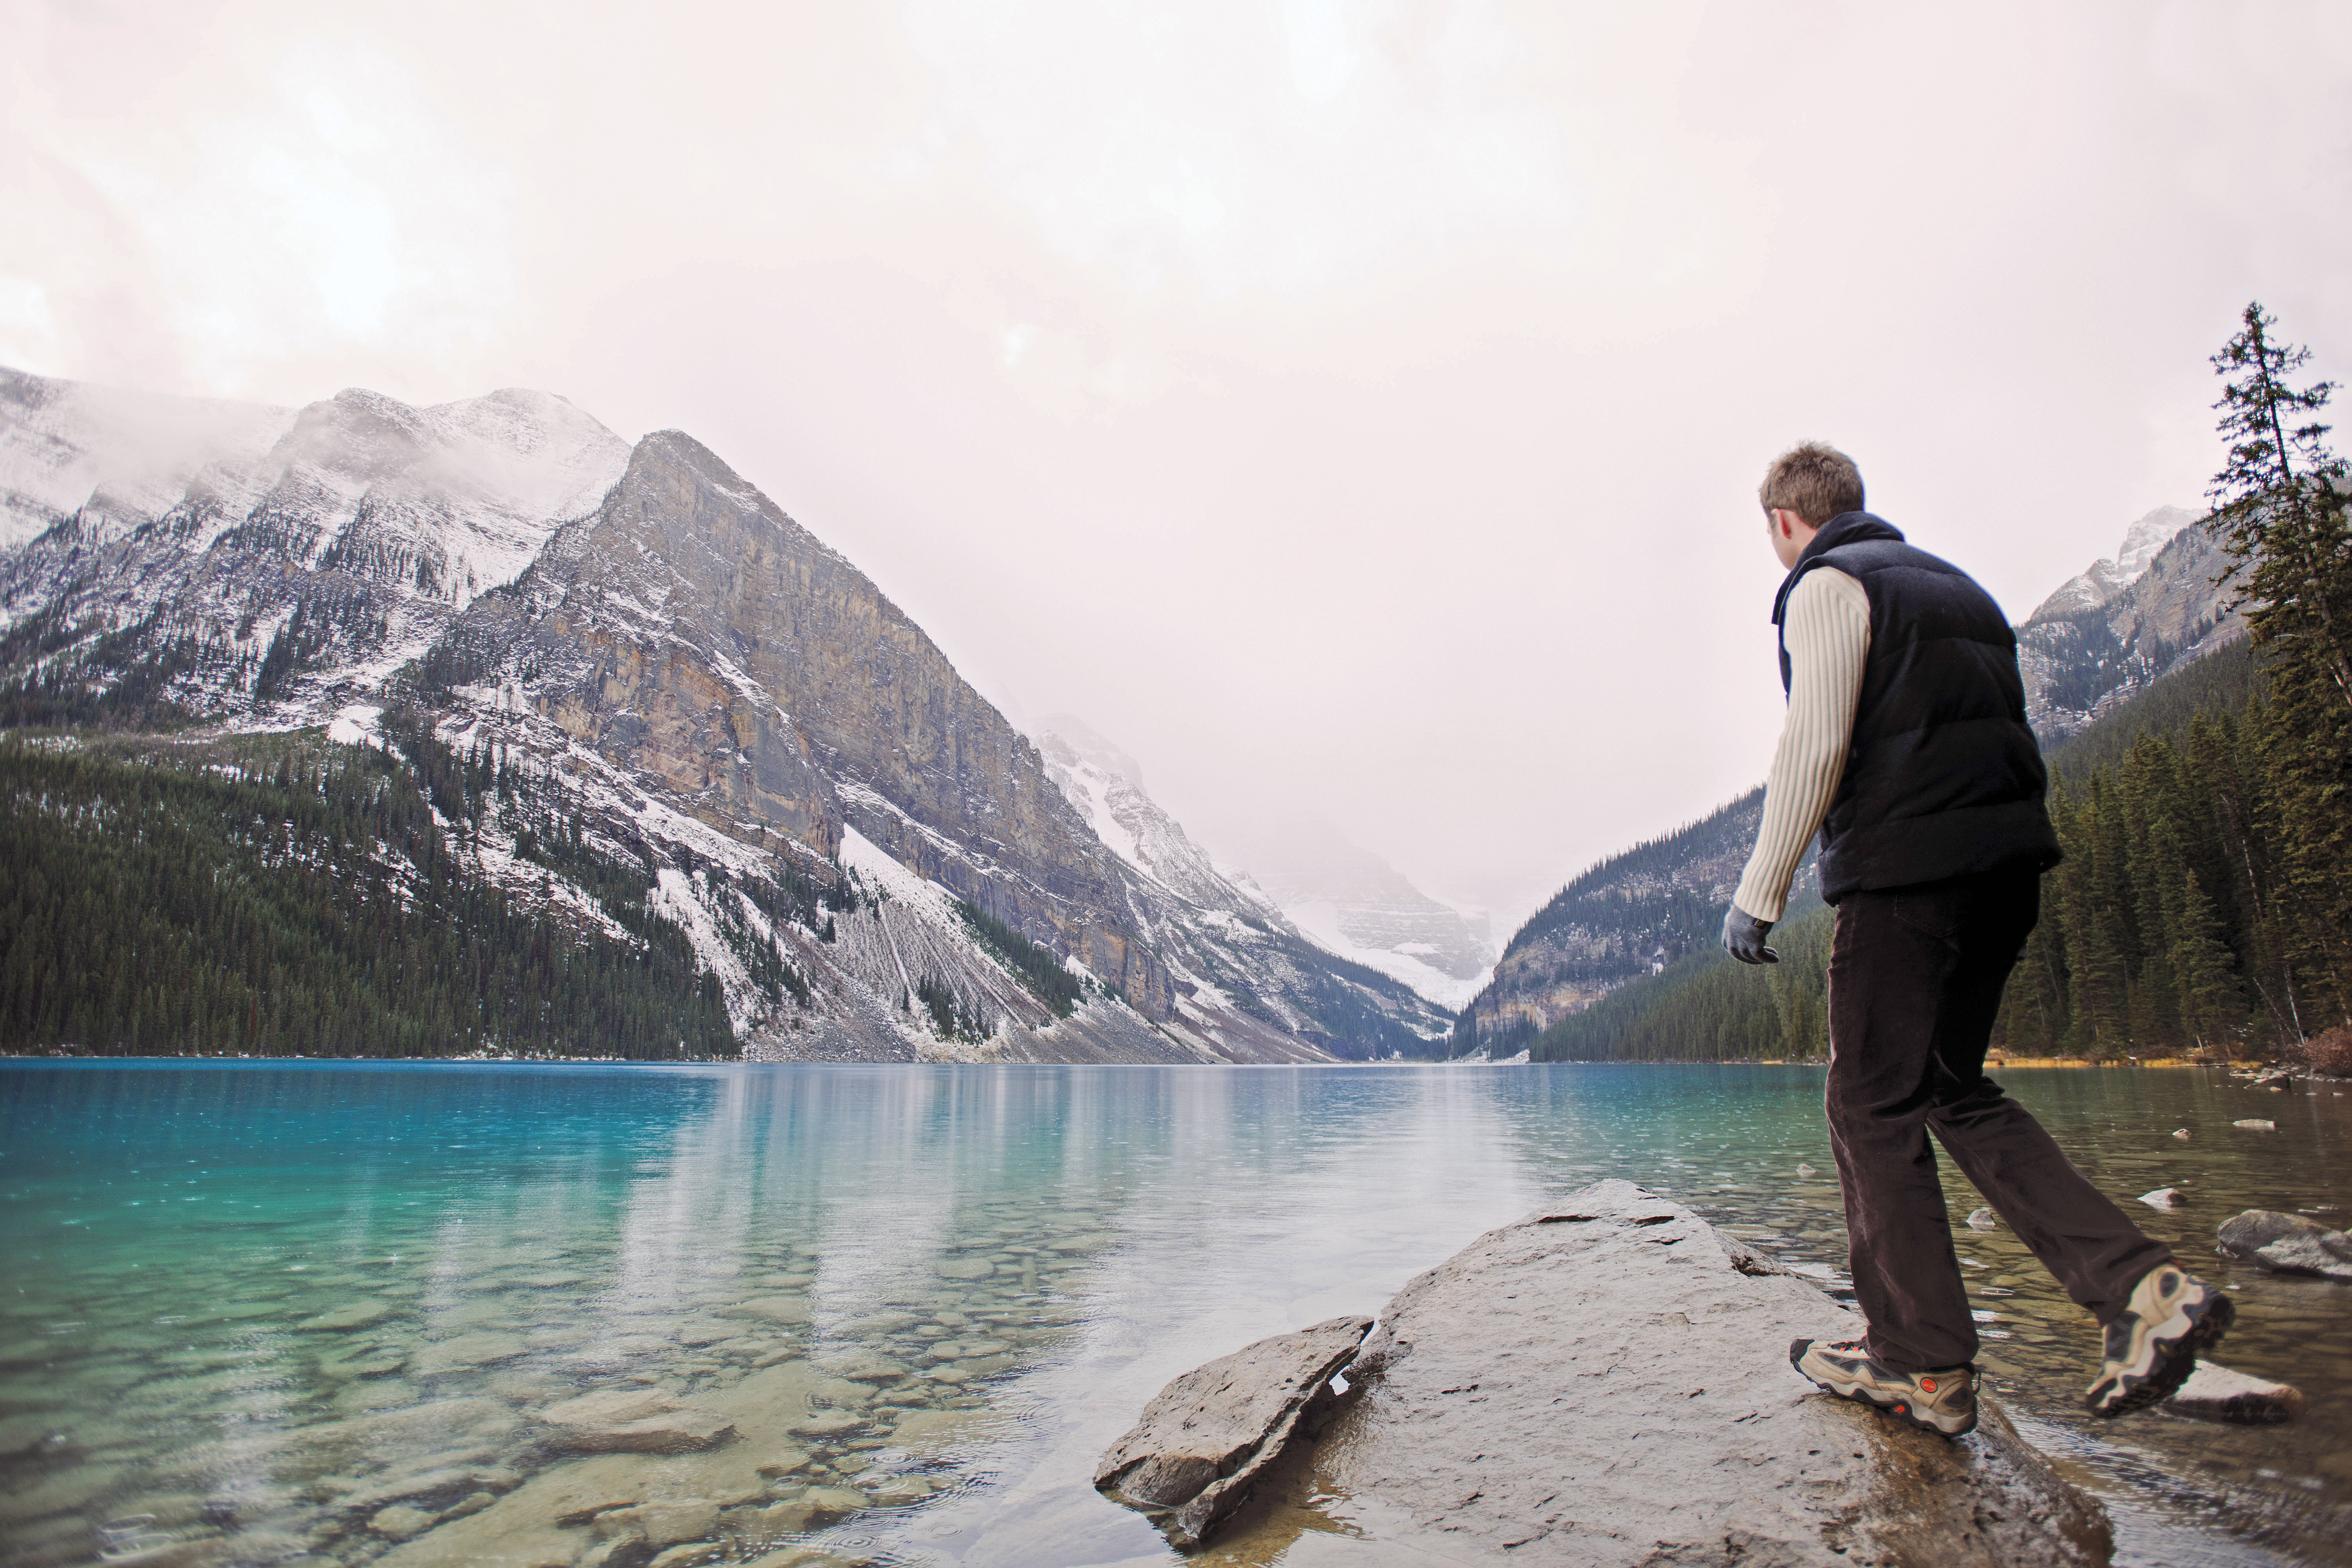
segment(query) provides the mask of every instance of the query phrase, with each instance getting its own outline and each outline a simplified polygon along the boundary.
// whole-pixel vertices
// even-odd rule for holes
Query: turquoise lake
[[[1092,1463],[1168,1378],[1261,1336],[1381,1306],[1407,1279],[1549,1196],[1618,1175],[1681,1200],[1836,1289],[1844,1245],[1814,1068],[1755,1067],[995,1068],[11,1061],[0,1077],[0,1564],[579,1562],[597,1550],[600,1514],[626,1503],[675,1535],[669,1560],[1066,1566],[1177,1563],[1148,1522],[1093,1494]],[[2127,1563],[2352,1562],[2352,1288],[2234,1270],[2211,1255],[2214,1225],[2248,1205],[2352,1215],[2352,1097],[2259,1091],[2207,1070],[2041,1070],[2003,1075],[2097,1181],[2199,1270],[2238,1289],[2242,1315],[2223,1363],[2305,1387],[2314,1409],[2285,1428],[2223,1428],[2158,1413],[2097,1426],[2074,1412],[2096,1337],[2006,1230],[1956,1230],[1988,1335],[1983,1363],[2025,1429],[2109,1503]],[[737,1435],[709,1452],[668,1455],[551,1447],[542,1415],[593,1394],[614,1411],[700,1412]],[[1329,1530],[1220,1561],[1365,1562],[1339,1506]],[[2142,1211],[2130,1198],[2168,1184],[2193,1194],[2190,1208]],[[1979,1201],[1947,1174],[1956,1221]]]

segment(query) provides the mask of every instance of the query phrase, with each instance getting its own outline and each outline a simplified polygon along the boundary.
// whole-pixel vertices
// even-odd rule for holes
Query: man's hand
[[[1778,952],[1763,943],[1773,922],[1759,920],[1748,915],[1734,904],[1727,908],[1722,939],[1725,949],[1735,959],[1748,965],[1779,962]]]

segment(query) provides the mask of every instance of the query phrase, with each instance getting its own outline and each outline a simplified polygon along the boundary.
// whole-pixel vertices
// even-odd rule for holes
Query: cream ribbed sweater
[[[1791,665],[1789,710],[1769,773],[1759,838],[1733,900],[1741,910],[1760,921],[1776,921],[1783,916],[1790,881],[1829,808],[1845,768],[1870,641],[1869,600],[1857,578],[1831,567],[1818,567],[1801,579],[1785,605],[1784,637]]]

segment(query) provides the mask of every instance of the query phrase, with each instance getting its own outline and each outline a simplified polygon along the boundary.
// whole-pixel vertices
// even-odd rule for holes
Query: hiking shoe
[[[2085,1405],[2094,1415],[2109,1417],[2158,1402],[2177,1391],[2193,1372],[2199,1355],[2218,1343],[2234,1320],[2234,1303],[2223,1291],[2187,1273],[2177,1263],[2168,1262],[2146,1274],[2134,1288],[2124,1310],[2105,1328],[2101,1374],[2086,1393]]]
[[[1870,1358],[1862,1339],[1835,1343],[1800,1339],[1791,1342],[1790,1363],[1799,1373],[1832,1395],[1875,1406],[1909,1425],[1949,1438],[1966,1435],[1977,1426],[1974,1366],[1963,1365],[1916,1373],[1896,1373]]]

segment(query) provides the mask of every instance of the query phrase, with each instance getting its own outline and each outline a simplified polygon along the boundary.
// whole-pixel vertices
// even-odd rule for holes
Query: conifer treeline
[[[100,1054],[228,1054],[406,1057],[503,1052],[664,1058],[732,1054],[736,1047],[715,977],[698,973],[684,934],[643,910],[650,877],[607,866],[606,904],[637,940],[580,933],[516,905],[454,853],[404,761],[367,748],[285,748],[274,766],[247,754],[235,763],[203,747],[145,754],[94,745],[59,752],[33,741],[0,745],[0,1049],[71,1047]],[[424,769],[461,823],[478,820],[483,798],[520,784],[513,771],[432,744]]]
[[[1770,939],[1782,962],[1759,970],[1735,963],[1717,948],[1699,948],[1657,974],[1639,978],[1612,991],[1584,1011],[1563,1017],[1539,1034],[1529,1031],[1517,1041],[1500,1041],[1488,1048],[1509,1055],[1523,1044],[1535,1061],[1809,1059],[1827,1055],[1826,980],[1832,910],[1817,905],[1774,929]]]
[[[958,913],[976,940],[1007,966],[1032,994],[1050,1006],[1057,1016],[1068,1017],[1083,999],[1083,985],[1056,954],[966,900],[956,903]]]
[[[2295,874],[2301,832],[2287,759],[2301,752],[2300,737],[2280,734],[2282,714],[2260,696],[2239,710],[2198,716],[2178,739],[2143,733],[2122,762],[2074,780],[2060,773],[2052,790],[2050,811],[2067,859],[2043,881],[2043,913],[2011,983],[1994,1043],[2021,1055],[2066,1054],[2105,1058],[2186,1052],[2272,1054],[2342,1022],[2352,1008],[2352,952],[2326,900],[2313,898]]]

